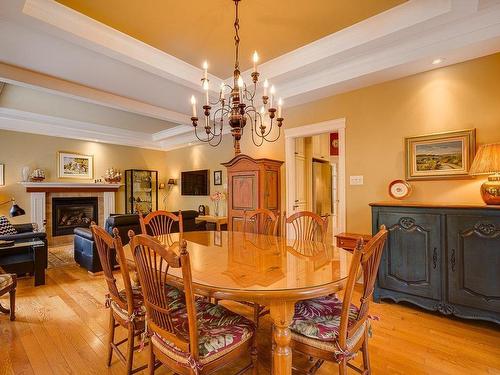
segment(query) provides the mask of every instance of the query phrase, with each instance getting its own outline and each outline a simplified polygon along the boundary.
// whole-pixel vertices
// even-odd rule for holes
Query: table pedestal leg
[[[271,303],[270,310],[270,315],[274,323],[273,336],[275,344],[273,352],[273,375],[292,375],[292,349],[290,348],[291,334],[289,327],[292,321],[295,306],[294,302],[286,301]]]

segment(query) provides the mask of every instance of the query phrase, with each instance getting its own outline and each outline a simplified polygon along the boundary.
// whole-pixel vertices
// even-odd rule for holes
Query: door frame
[[[295,144],[295,138],[307,137],[324,133],[338,132],[339,138],[338,181],[338,214],[333,231],[334,235],[345,231],[346,223],[345,162],[345,138],[346,118],[339,118],[322,122],[305,125],[284,130],[285,140],[285,162],[286,184],[286,209],[288,213],[293,212],[294,199],[295,193],[295,160],[294,156]]]

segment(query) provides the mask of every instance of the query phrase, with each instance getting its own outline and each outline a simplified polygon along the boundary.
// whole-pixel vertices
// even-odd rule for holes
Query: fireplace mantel
[[[115,194],[122,185],[118,183],[111,184],[109,183],[61,182],[20,182],[26,188],[26,192],[30,193],[31,217],[32,222],[38,224],[38,227],[45,231],[48,220],[52,220],[47,214],[47,210],[51,210],[51,197],[56,196],[70,197],[77,196],[99,196],[102,203],[102,209],[99,210],[102,221],[98,224],[104,225],[105,220],[113,213],[115,213]]]
[[[20,182],[26,188],[26,192],[96,192],[114,192],[120,188],[123,184],[115,183],[79,183],[57,182]]]

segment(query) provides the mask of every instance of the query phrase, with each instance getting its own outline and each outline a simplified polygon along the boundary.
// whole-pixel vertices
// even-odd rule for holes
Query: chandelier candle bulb
[[[256,72],[257,72],[257,63],[259,59],[259,57],[257,51],[254,51],[253,56],[253,71]]]
[[[264,93],[263,96],[267,96],[268,92],[268,89],[269,83],[267,79],[265,80],[264,81],[263,85],[264,89]]]
[[[196,103],[196,99],[195,99],[194,95],[191,96],[192,112],[192,117],[197,117]]]
[[[206,61],[204,61],[203,66],[204,72],[204,76],[205,82],[208,78],[208,62]]]
[[[282,118],[282,109],[283,101],[280,97],[278,101],[278,118]]]

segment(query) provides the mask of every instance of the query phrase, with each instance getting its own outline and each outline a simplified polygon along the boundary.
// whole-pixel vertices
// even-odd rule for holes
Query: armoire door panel
[[[256,174],[244,174],[240,175],[234,175],[232,178],[232,210],[254,210],[257,206],[257,178]]]
[[[404,214],[391,212],[385,213],[379,215],[379,225],[384,224],[388,228],[389,232],[379,271],[379,283],[381,287],[429,298],[438,299],[441,294],[440,269],[441,248],[440,241],[440,216],[433,214]]]
[[[449,301],[464,306],[500,312],[500,218],[486,218],[482,216],[448,215],[447,219],[448,233],[448,248],[447,254]]]
[[[279,195],[279,189],[278,172],[274,170],[266,170],[265,175],[264,207],[270,210],[277,210],[279,205],[279,198],[278,193]]]

